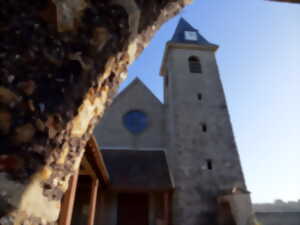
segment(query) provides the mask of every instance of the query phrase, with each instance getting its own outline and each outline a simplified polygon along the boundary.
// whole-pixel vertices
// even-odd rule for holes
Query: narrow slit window
[[[199,93],[197,95],[198,100],[201,101],[203,96],[201,95],[203,94]]]
[[[165,79],[165,86],[168,87],[169,82],[168,77],[166,74]]]
[[[207,125],[203,123],[202,126],[202,130],[203,132],[207,132]]]
[[[213,168],[212,161],[213,160],[210,159],[206,160],[207,168],[208,170],[212,170]]]
[[[199,57],[194,56],[190,56],[192,57],[189,57],[188,62],[189,60],[189,69],[191,73],[202,73],[202,69],[200,61],[198,58]]]

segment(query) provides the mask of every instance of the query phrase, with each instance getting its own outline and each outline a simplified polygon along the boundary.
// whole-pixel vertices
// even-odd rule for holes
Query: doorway
[[[149,198],[148,194],[132,194],[122,193],[118,195],[118,205],[117,220],[117,224],[120,225],[149,225],[149,216]]]
[[[219,224],[222,225],[236,225],[231,209],[230,204],[227,202],[221,202],[219,205],[219,216],[218,214]]]

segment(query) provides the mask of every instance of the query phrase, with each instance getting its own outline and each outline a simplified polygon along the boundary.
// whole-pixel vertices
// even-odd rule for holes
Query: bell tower
[[[246,190],[243,174],[227,108],[225,97],[219,75],[215,54],[219,46],[209,42],[193,27],[185,19],[180,19],[172,39],[167,43],[161,68],[161,75],[164,79],[164,96],[166,107],[166,125],[168,133],[166,144],[168,142],[167,152],[168,162],[172,171],[176,188],[174,194],[172,208],[173,225],[218,225],[218,197],[229,194],[235,189]]]

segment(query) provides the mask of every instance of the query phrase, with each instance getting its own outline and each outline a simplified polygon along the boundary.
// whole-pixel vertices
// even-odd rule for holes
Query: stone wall
[[[299,225],[300,223],[300,212],[256,212],[255,214],[258,222],[259,222],[260,225]]]
[[[231,126],[225,98],[220,79],[214,51],[195,46],[178,45],[174,44],[168,50],[166,63],[168,73],[163,75],[168,76],[167,105],[167,127],[169,134],[168,142],[170,143],[167,153],[172,172],[174,177],[176,189],[174,194],[173,211],[173,225],[206,225],[208,224],[213,225],[217,224],[217,197],[226,194],[234,187],[240,187],[245,189],[245,185],[239,158]],[[188,59],[191,55],[199,57],[203,70],[203,74],[193,74],[189,72]],[[203,97],[201,101],[196,97],[200,92]],[[209,160],[212,168],[208,167]],[[206,126],[205,131],[202,125]]]
[[[106,112],[100,124],[95,129],[94,134],[96,137],[98,142],[103,150],[115,149],[118,150],[126,149],[131,150],[161,150],[165,148],[165,111],[163,105],[139,79],[136,79],[114,99],[113,103]],[[123,115],[133,110],[141,111],[146,114],[148,124],[144,131],[137,134],[133,134],[124,126]]]
[[[291,201],[285,202],[281,200],[277,199],[279,200],[276,200],[272,203],[257,203],[253,204],[253,207],[255,211],[260,212],[300,212],[300,200],[296,201]]]

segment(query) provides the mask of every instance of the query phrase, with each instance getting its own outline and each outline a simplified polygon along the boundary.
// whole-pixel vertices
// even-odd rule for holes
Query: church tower
[[[238,153],[234,138],[224,93],[220,79],[215,54],[218,46],[207,41],[199,32],[183,19],[181,19],[171,40],[167,43],[160,74],[164,77],[164,96],[166,109],[167,151],[168,162],[174,179],[175,189],[173,200],[173,225],[211,225],[220,224],[218,212],[219,208],[218,200],[222,196],[232,194],[232,190],[246,190],[245,184]]]

